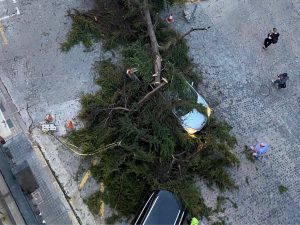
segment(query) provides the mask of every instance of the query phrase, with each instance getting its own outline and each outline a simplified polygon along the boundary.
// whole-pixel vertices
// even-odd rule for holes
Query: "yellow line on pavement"
[[[79,190],[81,190],[84,186],[87,181],[91,175],[91,172],[92,171],[88,170],[83,177],[79,185]]]
[[[4,29],[4,28],[1,22],[0,23],[0,36],[1,36],[3,40],[3,44],[8,44],[8,40],[5,34]]]
[[[104,218],[105,210],[105,205],[103,201],[104,200],[100,200],[99,215],[101,218]],[[104,191],[104,185],[101,181],[99,189],[100,193],[103,193]]]

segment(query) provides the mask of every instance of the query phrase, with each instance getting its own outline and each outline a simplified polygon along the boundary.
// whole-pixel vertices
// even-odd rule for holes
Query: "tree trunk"
[[[143,10],[145,19],[147,26],[148,34],[150,39],[151,47],[153,53],[155,58],[154,64],[154,68],[155,74],[152,75],[155,77],[155,85],[158,86],[161,82],[161,63],[162,59],[160,54],[159,51],[159,46],[156,37],[152,21],[149,9],[149,4],[147,0],[144,0],[143,5]]]

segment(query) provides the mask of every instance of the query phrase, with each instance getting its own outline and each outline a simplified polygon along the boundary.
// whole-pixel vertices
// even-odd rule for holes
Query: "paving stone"
[[[226,215],[230,224],[300,224],[299,218],[300,206],[299,164],[300,144],[300,109],[299,105],[300,85],[300,47],[294,38],[300,36],[300,10],[299,5],[290,0],[278,0],[271,2],[255,0],[250,1],[224,0],[212,0],[198,3],[194,19],[189,24],[182,20],[177,20],[172,26],[184,33],[192,27],[201,27],[212,26],[208,31],[194,32],[189,35],[187,39],[190,47],[190,54],[194,61],[203,72],[204,83],[198,87],[208,101],[221,103],[215,109],[215,115],[221,119],[227,120],[233,127],[233,132],[237,137],[239,144],[236,151],[241,160],[239,171],[232,170],[232,175],[239,185],[239,190],[228,191],[225,195],[235,200],[239,209],[226,207]],[[266,141],[271,145],[266,157],[253,164],[246,160],[243,150],[243,145],[252,145],[256,143],[257,139]],[[267,32],[274,27],[278,27],[280,35],[277,45],[271,45],[266,51],[262,50],[262,44]],[[277,74],[287,72],[290,77],[286,89],[277,90],[270,82]],[[279,194],[278,185],[289,187],[287,193]],[[180,10],[173,8],[175,19],[180,17]],[[245,183],[245,177],[248,177],[249,185]]]
[[[53,179],[49,178],[49,174],[47,168],[43,167],[41,163],[32,148],[30,143],[27,139],[24,133],[20,133],[9,140],[5,146],[8,148],[12,155],[16,164],[18,164],[26,160],[27,160],[39,186],[39,187],[34,193],[34,198],[33,202],[36,204],[39,211],[42,212],[42,218],[49,224],[73,224],[68,216],[68,211],[64,205],[59,198],[58,194],[55,189],[53,185]]]

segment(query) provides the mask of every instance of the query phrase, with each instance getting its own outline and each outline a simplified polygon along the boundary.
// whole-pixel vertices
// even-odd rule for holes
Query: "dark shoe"
[[[266,47],[264,46],[261,48],[266,49]]]

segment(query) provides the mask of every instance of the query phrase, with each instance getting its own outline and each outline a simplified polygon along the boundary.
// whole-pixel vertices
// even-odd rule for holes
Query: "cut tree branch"
[[[165,82],[160,83],[155,89],[154,89],[145,95],[138,103],[138,105],[142,105],[145,101],[149,100],[150,97],[159,90],[165,85],[168,83]]]
[[[143,11],[145,19],[147,25],[147,29],[150,40],[151,46],[152,51],[155,57],[154,68],[155,74],[153,75],[155,78],[155,84],[159,86],[161,82],[161,64],[162,58],[159,52],[159,46],[156,37],[150,13],[148,0],[144,0],[142,8],[143,8]]]
[[[191,32],[196,31],[203,30],[201,31],[206,30],[207,30],[211,27],[209,26],[205,28],[192,28],[187,32],[180,37],[177,42],[178,43],[179,42],[185,37],[191,33]]]
[[[207,27],[205,28],[192,28],[187,32],[180,37],[174,40],[171,40],[167,42],[167,43],[163,45],[165,46],[159,46],[159,50],[165,51],[169,49],[171,46],[175,46],[180,42],[188,35],[192,32],[194,31],[198,31],[200,30],[204,31],[209,29],[211,27]]]
[[[104,110],[120,110],[129,111],[127,112],[132,111],[130,109],[123,107],[114,107],[112,108],[107,108]]]

